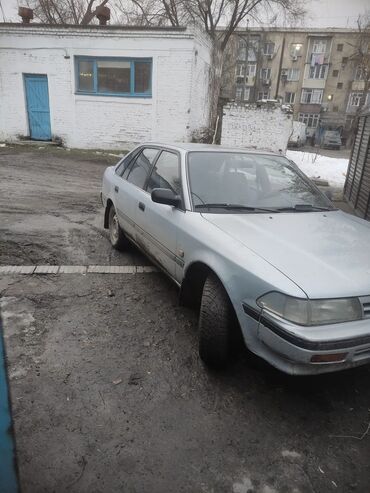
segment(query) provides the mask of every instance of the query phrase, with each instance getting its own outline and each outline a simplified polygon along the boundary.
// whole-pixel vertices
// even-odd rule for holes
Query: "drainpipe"
[[[283,39],[281,52],[279,64],[278,77],[276,89],[275,98],[276,99],[278,98],[280,86],[281,75],[283,60],[285,48],[285,34],[283,38]]]

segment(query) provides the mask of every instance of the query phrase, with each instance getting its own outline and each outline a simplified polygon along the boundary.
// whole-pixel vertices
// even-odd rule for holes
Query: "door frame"
[[[24,90],[25,106],[27,121],[28,131],[28,135],[29,139],[32,139],[31,132],[31,127],[29,109],[28,104],[26,79],[29,78],[29,79],[34,78],[41,77],[46,79],[47,93],[48,97],[49,119],[50,139],[44,141],[47,142],[52,140],[51,117],[50,99],[49,90],[49,82],[47,74],[37,73],[22,73]]]

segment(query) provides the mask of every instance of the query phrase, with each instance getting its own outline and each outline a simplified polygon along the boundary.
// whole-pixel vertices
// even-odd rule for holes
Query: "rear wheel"
[[[232,351],[233,335],[233,330],[235,327],[235,317],[232,305],[224,288],[221,283],[215,275],[211,274],[207,278],[204,285],[201,303],[199,322],[199,351],[200,357],[206,365],[212,368],[223,368],[229,363]]]
[[[113,205],[112,205],[109,212],[109,233],[110,241],[113,247],[118,250],[122,250],[127,247],[128,241],[124,233],[119,224],[118,218],[115,209]]]

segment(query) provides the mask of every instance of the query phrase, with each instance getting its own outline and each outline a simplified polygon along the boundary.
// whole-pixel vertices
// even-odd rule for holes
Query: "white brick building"
[[[285,153],[287,149],[288,143],[293,131],[293,117],[282,110],[280,106],[266,104],[257,106],[251,104],[244,107],[236,104],[230,104],[224,107],[224,113],[222,125],[222,129],[221,144],[225,146],[264,149],[276,152],[281,151]]]
[[[193,131],[208,124],[208,78],[210,58],[210,44],[204,36],[188,28],[166,28],[156,29],[108,26],[57,26],[10,24],[0,24],[0,140],[15,140],[21,137],[30,137],[43,140],[61,138],[67,147],[123,149],[144,140],[188,141]]]

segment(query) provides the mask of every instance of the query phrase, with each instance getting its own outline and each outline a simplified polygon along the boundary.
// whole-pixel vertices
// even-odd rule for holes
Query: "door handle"
[[[145,204],[141,202],[139,202],[138,206],[140,210],[145,211]]]
[[[114,188],[116,193],[120,192],[119,191],[119,187],[118,186],[114,186],[116,187]]]

